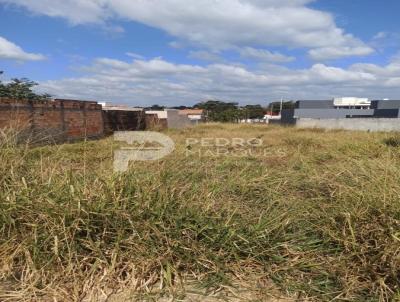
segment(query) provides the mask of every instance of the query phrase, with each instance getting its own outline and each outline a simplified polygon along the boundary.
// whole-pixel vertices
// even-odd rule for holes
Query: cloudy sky
[[[140,105],[162,104],[167,105],[192,104],[210,98],[235,101],[245,104],[265,103],[279,99],[313,99],[343,96],[356,96],[374,98],[400,98],[400,0],[0,0],[0,69],[5,71],[2,81],[14,77],[27,77],[40,83],[39,89],[56,97],[83,99]]]

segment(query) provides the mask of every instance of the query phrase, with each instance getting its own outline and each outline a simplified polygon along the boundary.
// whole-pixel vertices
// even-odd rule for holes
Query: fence
[[[78,140],[84,138],[96,138],[101,137],[104,133],[104,125],[102,113],[102,107],[95,102],[89,102],[74,100],[66,100],[62,99],[38,101],[20,100],[16,100],[4,98],[0,98],[0,128],[5,128],[10,127],[19,131],[21,137],[29,137],[36,140],[50,139],[56,141],[61,141]]]

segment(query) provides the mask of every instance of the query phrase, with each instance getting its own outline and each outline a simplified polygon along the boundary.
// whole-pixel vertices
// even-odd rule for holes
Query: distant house
[[[159,118],[157,119],[167,119],[167,111],[165,110],[147,110],[144,112],[148,115],[155,115]]]
[[[191,121],[187,115],[181,115],[179,110],[175,109],[166,109],[162,110],[145,110],[146,119],[156,127],[156,129],[158,125],[161,128],[175,128],[177,129],[186,127],[191,125]]]
[[[187,116],[187,117],[190,121],[193,124],[197,124],[204,121],[205,119],[204,110],[202,109],[182,109],[184,110],[179,110],[179,115],[183,116]]]
[[[271,111],[268,111],[264,116],[264,121],[269,124],[271,123],[275,123],[280,122],[281,118],[281,117],[280,113]]]
[[[273,111],[267,111],[262,118],[255,118],[239,119],[239,123],[255,124],[260,123],[267,123],[265,124],[271,123],[275,121],[277,121],[279,122],[281,117],[279,113],[271,112]]]

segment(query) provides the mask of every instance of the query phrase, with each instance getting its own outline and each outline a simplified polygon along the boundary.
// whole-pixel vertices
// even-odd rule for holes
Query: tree
[[[157,104],[154,104],[156,105],[152,105],[151,107],[146,108],[147,110],[160,111],[164,110],[166,108],[163,106],[161,106]]]
[[[25,99],[34,101],[50,99],[50,95],[46,94],[38,94],[32,91],[33,87],[38,85],[37,83],[26,78],[16,79],[18,78],[13,78],[10,82],[6,83],[2,83],[0,79],[0,97],[5,97],[15,99]],[[3,71],[0,71],[0,75],[3,74]]]
[[[206,115],[207,119],[211,121],[222,122],[236,122],[240,117],[240,112],[238,108],[238,103],[232,102],[226,102],[215,100],[210,100],[197,104],[192,107],[205,110]]]
[[[175,109],[182,110],[189,109],[194,109],[192,107],[188,106],[180,105],[182,106],[175,106],[170,108]]]
[[[245,119],[261,119],[264,117],[265,113],[265,109],[260,105],[247,105],[241,108],[242,113],[242,117]]]

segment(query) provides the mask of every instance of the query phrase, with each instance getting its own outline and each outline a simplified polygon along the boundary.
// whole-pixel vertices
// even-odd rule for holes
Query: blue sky
[[[40,83],[39,91],[49,93],[55,97],[86,99],[138,105],[162,104],[167,105],[192,104],[210,98],[237,101],[243,104],[258,103],[264,104],[282,97],[286,99],[308,99],[354,96],[374,98],[400,98],[400,19],[396,16],[400,10],[400,0],[390,0],[182,0],[0,0],[0,69],[5,71],[4,80],[14,77],[27,77]]]

